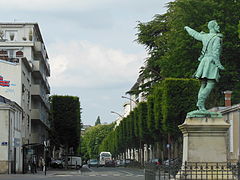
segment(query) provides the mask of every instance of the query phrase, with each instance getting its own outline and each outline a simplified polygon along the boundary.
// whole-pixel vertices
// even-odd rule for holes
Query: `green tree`
[[[70,147],[73,147],[74,152],[76,153],[80,141],[81,119],[80,105],[79,98],[74,96],[63,96],[53,95],[55,96],[51,96],[50,100],[51,106],[51,117],[53,130],[55,137],[58,141],[57,140],[59,146],[61,145],[65,147],[67,154]]]
[[[95,121],[95,126],[101,124],[100,116],[98,116],[96,122]]]
[[[99,154],[99,147],[101,144],[103,140],[112,130],[115,124],[113,122],[112,124],[106,125],[99,125],[88,128],[88,129],[85,134],[82,138],[82,144],[81,151],[83,155],[86,159],[89,158],[97,158]]]
[[[240,22],[239,20],[238,29],[238,36],[240,40]]]

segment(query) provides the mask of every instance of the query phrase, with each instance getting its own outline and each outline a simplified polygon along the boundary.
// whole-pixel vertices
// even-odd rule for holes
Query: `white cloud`
[[[5,9],[6,7],[17,10],[21,10],[42,11],[46,11],[50,10],[55,11],[63,10],[66,12],[70,12],[74,10],[83,11],[87,11],[90,9],[95,9],[100,7],[113,8],[115,8],[114,7],[127,9],[130,8],[133,10],[147,10],[148,4],[153,4],[160,7],[169,1],[174,1],[172,0],[151,0],[151,3],[147,0],[141,0],[141,2],[138,0],[130,0],[132,1],[126,0],[1,0],[1,5],[0,9],[3,8]],[[134,8],[132,9],[132,7],[136,7]]]
[[[96,7],[102,4],[106,3],[113,2],[113,0],[100,0],[102,1],[96,0],[1,0],[1,7],[10,7],[13,9],[18,9],[39,10],[59,10],[59,9],[68,11],[75,10],[75,9],[82,10]]]
[[[59,87],[63,86],[68,87],[80,87],[84,88],[95,87],[104,87],[119,83],[131,82],[137,79],[139,69],[143,62],[145,54],[127,54],[119,50],[103,47],[99,45],[91,43],[87,41],[74,41],[70,42],[63,42],[52,44],[48,48],[50,57],[51,73],[52,74],[50,80],[51,85]]]

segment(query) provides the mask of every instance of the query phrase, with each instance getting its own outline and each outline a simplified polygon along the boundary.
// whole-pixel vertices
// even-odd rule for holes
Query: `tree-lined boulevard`
[[[0,114],[0,118],[6,115],[5,119],[0,121],[2,130],[0,145],[0,165],[1,171],[0,180],[38,180],[43,179],[58,180],[73,179],[92,180],[96,179],[111,180],[115,179],[128,180],[140,180],[165,179],[165,173],[171,179],[196,179],[229,180],[240,179],[240,99],[240,0],[173,0],[166,5],[167,11],[163,14],[157,14],[148,22],[136,22],[136,28],[137,32],[135,41],[146,48],[147,57],[140,70],[137,81],[125,95],[121,97],[129,100],[123,104],[124,112],[108,111],[120,116],[109,124],[104,122],[98,115],[94,126],[83,124],[84,102],[78,96],[66,95],[56,95],[48,96],[50,87],[42,98],[40,80],[32,80],[35,84],[27,80],[29,92],[23,83],[19,82],[22,87],[19,92],[26,95],[28,101],[23,100],[20,107],[15,106],[13,100],[9,100],[0,94],[2,103],[16,108],[10,117],[10,111]],[[11,28],[16,28],[20,25],[12,23],[3,25],[11,29],[0,29],[0,43],[3,43],[0,52],[1,63],[13,66],[28,64],[24,67],[37,76],[35,71],[40,72],[40,68],[36,69],[37,64],[22,58],[23,63],[13,62],[13,58],[8,59],[8,54],[11,55],[16,44],[12,44],[17,31],[12,32]],[[44,43],[39,41],[33,41],[33,32],[29,31],[29,37],[30,44]],[[9,82],[0,75],[0,79],[4,88],[9,87]],[[25,129],[26,125],[28,136],[23,144]],[[14,54],[22,57],[24,53],[19,51]],[[20,42],[24,44],[27,37],[22,37]],[[26,108],[28,114],[24,114],[22,107]],[[9,33],[9,39],[5,39],[5,33]],[[42,55],[42,49],[37,51]],[[45,83],[45,77],[40,79]],[[14,112],[19,108],[20,113]],[[8,109],[3,106],[1,110]],[[101,105],[105,105],[104,99]],[[164,179],[160,174],[164,173]],[[34,92],[34,87],[38,89]]]

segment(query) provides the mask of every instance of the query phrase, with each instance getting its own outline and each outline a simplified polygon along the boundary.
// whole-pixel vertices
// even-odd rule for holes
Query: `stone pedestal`
[[[203,163],[210,162],[227,162],[227,132],[230,126],[229,124],[225,122],[223,118],[214,118],[204,117],[199,118],[195,117],[193,118],[187,118],[183,124],[179,126],[179,127],[183,134],[183,162],[205,162]]]
[[[204,164],[211,164],[215,163],[216,164],[227,163],[227,132],[230,126],[228,123],[226,123],[222,117],[188,117],[182,125],[178,125],[183,134],[183,157],[182,161],[183,163],[182,167],[177,176],[177,179],[182,179],[182,175],[185,169],[189,169],[188,164],[199,164],[200,167]],[[212,171],[210,171],[205,174],[205,178],[212,177],[211,179],[224,179],[224,177],[219,178],[218,175],[213,175],[214,168],[212,168]],[[204,179],[200,174],[202,172],[194,172],[194,179]],[[193,173],[189,170],[185,173],[186,179],[191,179],[188,174]]]

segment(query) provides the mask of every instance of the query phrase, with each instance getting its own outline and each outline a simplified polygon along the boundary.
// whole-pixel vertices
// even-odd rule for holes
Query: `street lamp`
[[[120,96],[123,98],[130,100],[130,111],[132,111],[132,110],[136,105],[137,107],[138,102],[134,100],[131,98],[124,96]],[[135,103],[135,105],[132,104],[131,101]]]
[[[120,96],[123,98],[128,99],[133,102],[134,102],[137,106],[138,102],[130,98],[125,96]]]
[[[124,118],[122,115],[114,111],[112,111],[110,112],[116,114],[122,118]]]

